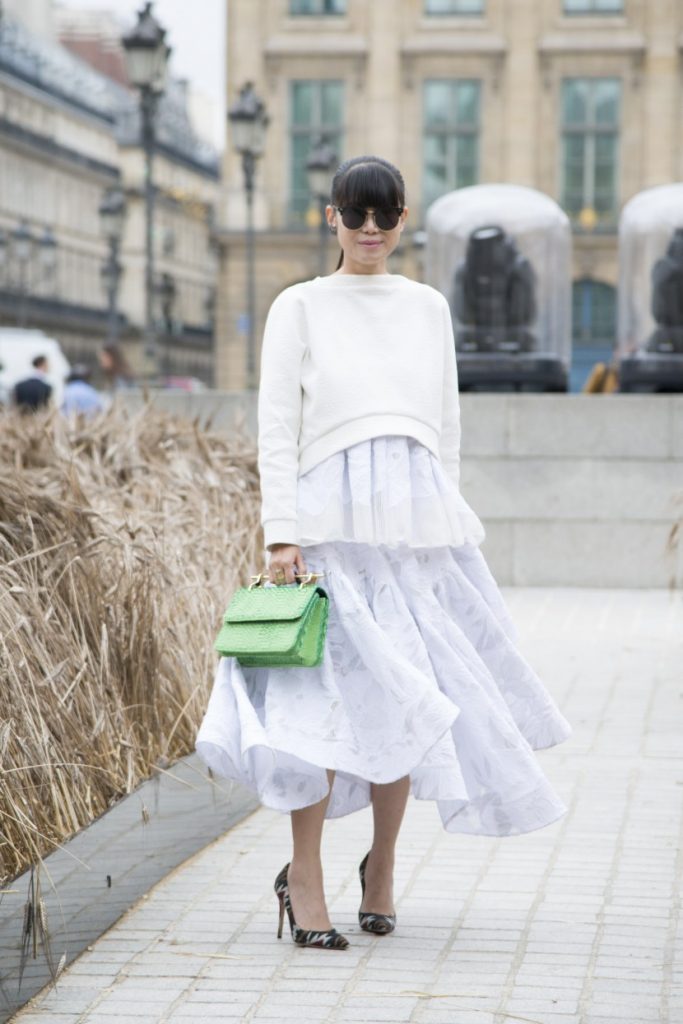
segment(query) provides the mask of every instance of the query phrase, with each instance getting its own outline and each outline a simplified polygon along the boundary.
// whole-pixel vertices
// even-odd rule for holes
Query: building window
[[[306,166],[306,158],[322,137],[333,148],[340,162],[342,158],[344,95],[343,82],[334,80],[306,80],[290,82],[290,218],[294,224],[304,224],[306,213],[311,203]]]
[[[444,193],[454,189],[475,184],[478,178],[478,166],[480,83],[474,80],[437,79],[424,82],[423,109],[424,136],[423,141],[423,197],[425,209],[436,199]]]
[[[617,205],[619,129],[621,98],[621,84],[618,79],[604,78],[564,79],[562,87],[562,204],[569,214],[589,226],[614,219]]]
[[[624,6],[623,0],[564,0],[563,7],[564,14],[568,15],[617,14],[623,14]]]
[[[574,281],[572,292],[572,324],[573,346],[570,380],[570,391],[581,391],[595,364],[601,362],[607,364],[611,362],[616,342],[617,312],[616,289],[608,284],[587,279]]]
[[[310,15],[314,16],[327,15],[344,15],[347,11],[347,0],[290,0],[290,15]]]
[[[616,289],[611,285],[589,279],[583,279],[574,282],[572,291],[573,307],[572,325],[573,341],[575,345],[586,346],[603,346],[611,351],[615,347],[616,327]]]
[[[425,5],[424,10],[427,15],[482,15],[484,12],[484,0],[425,0]]]

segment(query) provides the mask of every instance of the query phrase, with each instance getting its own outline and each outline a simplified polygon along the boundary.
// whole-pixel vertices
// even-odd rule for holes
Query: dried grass
[[[255,444],[240,427],[229,437],[159,412],[150,403],[133,415],[115,406],[96,422],[67,422],[54,413],[22,417],[8,411],[0,416],[0,669],[2,686],[0,725],[0,884],[8,881],[96,817],[148,775],[190,751],[207,701],[215,660],[212,644],[227,598],[259,562],[262,540],[258,525],[259,494]]]

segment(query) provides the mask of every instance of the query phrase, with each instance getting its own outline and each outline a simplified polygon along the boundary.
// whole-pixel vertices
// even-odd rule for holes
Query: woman
[[[500,594],[478,547],[485,532],[459,492],[459,408],[454,342],[448,303],[437,290],[387,271],[387,258],[397,245],[408,214],[401,172],[380,157],[357,157],[341,165],[334,177],[326,218],[342,249],[337,272],[286,288],[273,302],[265,327],[258,406],[262,517],[270,583],[287,586],[305,571],[322,572],[330,606],[324,661],[318,668],[242,669],[234,658],[221,658],[208,710],[196,741],[199,754],[217,772],[254,788],[265,805],[291,813],[294,855],[276,879],[281,925],[285,908],[296,943],[343,949],[349,942],[332,927],[325,904],[320,846],[324,818],[343,815],[372,803],[374,827],[372,846],[359,867],[362,896],[358,919],[363,930],[385,935],[395,927],[392,882],[395,845],[409,793],[435,802],[448,831],[500,836],[516,834],[549,825],[567,810],[538,767],[533,750],[555,745],[570,736],[571,728],[515,646],[515,635]]]
[[[99,362],[108,389],[114,391],[130,387],[133,382],[133,374],[126,358],[120,346],[116,344],[105,344],[99,352]]]

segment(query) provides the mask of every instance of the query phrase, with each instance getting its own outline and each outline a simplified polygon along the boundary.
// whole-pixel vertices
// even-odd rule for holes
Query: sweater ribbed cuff
[[[263,523],[264,545],[267,549],[270,545],[277,543],[298,545],[297,534],[297,520],[279,519],[281,520],[272,519]]]

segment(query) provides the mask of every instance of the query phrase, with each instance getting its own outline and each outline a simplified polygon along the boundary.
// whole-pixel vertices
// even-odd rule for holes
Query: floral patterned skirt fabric
[[[331,540],[302,546],[307,569],[326,574],[320,582],[331,598],[324,661],[315,668],[244,668],[233,658],[220,659],[208,708],[197,738],[197,752],[216,774],[239,781],[257,792],[263,804],[285,812],[313,804],[327,795],[327,768],[336,771],[327,817],[345,815],[369,804],[371,783],[387,783],[408,775],[415,798],[434,801],[447,831],[496,836],[519,834],[546,826],[565,814],[565,805],[543,773],[534,751],[561,743],[571,735],[571,727],[516,645],[515,631],[498,588],[476,544],[421,546]]]

